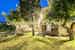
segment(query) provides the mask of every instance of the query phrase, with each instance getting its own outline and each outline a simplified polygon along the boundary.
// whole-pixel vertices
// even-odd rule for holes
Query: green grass
[[[63,44],[60,48],[62,50],[75,50],[75,40],[71,41],[70,41]]]
[[[72,46],[70,46],[70,49],[74,50],[73,49],[75,50],[74,47],[75,49],[75,44],[74,46],[75,42],[75,41],[64,42],[66,41],[64,40],[62,40],[48,37],[34,36],[34,38],[31,34],[31,32],[27,33],[25,33],[24,36],[17,36],[14,38],[8,41],[2,42],[0,44],[0,50],[67,50],[65,49],[70,50],[66,48],[68,47],[66,46],[69,46],[69,44],[72,44]]]

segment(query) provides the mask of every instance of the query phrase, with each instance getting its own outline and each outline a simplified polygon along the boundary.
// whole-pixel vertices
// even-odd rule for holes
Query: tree
[[[75,9],[74,5],[75,7],[75,1],[73,0],[54,0],[53,5],[52,3],[53,7],[52,5],[52,10],[50,15],[52,16],[48,18],[54,18],[52,19],[56,18],[54,19],[60,19],[58,20],[63,19],[64,21],[62,25],[65,29],[66,28],[69,33],[70,40],[73,40],[74,39],[73,36],[70,35],[73,35],[70,30],[71,30],[71,29],[65,26],[67,21],[70,20],[71,20],[72,16],[70,13],[72,11],[73,12],[74,7]]]
[[[21,15],[24,19],[24,16],[29,15],[31,13],[32,9],[32,7],[38,7],[38,0],[19,0],[20,2],[20,9]]]
[[[35,9],[35,7],[38,7],[38,4],[37,3],[38,3],[38,0],[20,0],[20,14],[21,14],[21,18],[23,18],[25,20],[31,18],[32,23],[34,22],[34,17],[33,17],[34,9]],[[32,24],[32,35],[34,36],[34,24]],[[28,17],[29,14],[30,16]],[[27,17],[26,16],[27,16]]]

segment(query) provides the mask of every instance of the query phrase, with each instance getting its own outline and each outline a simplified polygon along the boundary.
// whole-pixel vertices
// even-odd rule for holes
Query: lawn
[[[45,37],[38,36],[34,36],[34,38],[31,34],[31,32],[27,33],[26,33],[22,36],[16,36],[10,40],[4,41],[5,42],[0,42],[0,50],[75,50],[75,44],[74,46],[75,42],[75,41],[60,40],[62,39],[58,38],[59,39],[55,38]]]

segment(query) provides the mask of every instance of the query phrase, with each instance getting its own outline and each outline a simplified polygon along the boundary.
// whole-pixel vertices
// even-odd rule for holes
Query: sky
[[[3,16],[1,15],[4,14],[9,15],[10,14],[10,10],[14,10],[15,12],[16,8],[16,4],[17,6],[19,4],[19,0],[0,0],[0,22],[6,22],[6,18]],[[43,8],[48,6],[48,0],[40,0],[40,6]]]
[[[41,8],[49,7],[48,6],[48,0],[40,0],[40,2],[39,3]]]
[[[8,16],[10,13],[10,11],[11,9],[15,11],[16,9],[16,5],[20,4],[19,3],[19,0],[0,0],[0,22],[3,21],[4,19],[5,22],[4,16],[1,15],[4,13],[6,13]],[[3,20],[2,20],[2,19],[3,19]]]
[[[19,0],[0,0],[0,16],[2,12],[4,12],[8,14],[9,14],[9,13],[11,9],[16,10],[16,4],[18,4]]]

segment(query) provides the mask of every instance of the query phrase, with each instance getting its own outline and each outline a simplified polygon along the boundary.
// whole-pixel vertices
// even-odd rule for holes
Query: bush
[[[15,31],[16,27],[13,25],[1,24],[0,25],[0,32],[11,31]]]

